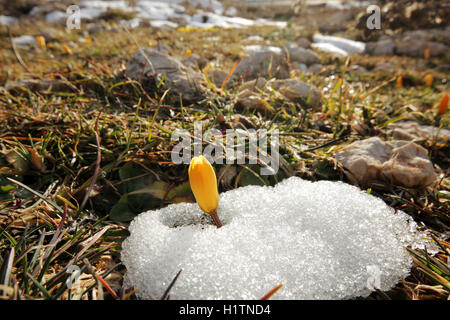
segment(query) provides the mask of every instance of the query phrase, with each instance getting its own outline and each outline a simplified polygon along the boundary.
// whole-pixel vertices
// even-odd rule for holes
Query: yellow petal
[[[187,49],[186,51],[186,55],[187,57],[191,56],[192,52],[192,50],[191,49]]]
[[[439,104],[438,110],[438,114],[441,115],[442,115],[447,111],[449,102],[449,96],[447,92],[442,98]]]
[[[72,54],[72,52],[70,48],[70,47],[65,44],[63,44],[62,47],[65,52],[70,55]]]
[[[425,78],[426,85],[429,87],[431,87],[433,82],[433,76],[430,74],[428,74]]]
[[[216,176],[214,169],[205,157],[203,155],[192,158],[188,172],[191,189],[200,208],[207,213],[211,214],[216,212],[219,201],[219,197]]]
[[[427,47],[424,51],[424,58],[425,60],[429,60],[430,56],[430,49],[428,48]]]
[[[402,89],[403,87],[403,83],[402,76],[398,76],[397,78],[396,87],[398,89]]]

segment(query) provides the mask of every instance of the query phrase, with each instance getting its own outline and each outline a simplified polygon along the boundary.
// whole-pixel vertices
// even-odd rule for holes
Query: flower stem
[[[218,228],[222,227],[222,223],[219,218],[216,211],[214,211],[210,213],[210,215],[212,218],[217,227]]]

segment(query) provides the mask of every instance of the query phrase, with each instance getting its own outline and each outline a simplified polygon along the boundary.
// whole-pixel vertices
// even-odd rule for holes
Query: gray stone
[[[424,57],[424,53],[426,49],[429,49],[431,57],[439,56],[447,54],[449,51],[449,47],[445,45],[438,42],[423,40],[417,39],[419,40],[413,40],[405,42],[406,41],[400,41],[396,43],[396,53],[400,55],[404,55],[412,57],[416,57],[419,58]]]
[[[301,71],[306,71],[308,70],[308,66],[306,64],[297,62],[293,62],[293,67]]]
[[[320,106],[321,98],[321,93],[316,87],[296,79],[288,79],[284,80],[277,80],[273,81],[268,84],[274,89],[279,91],[281,93],[288,99],[292,101],[301,101],[305,102],[309,100],[309,105],[312,107],[316,107]]]
[[[193,101],[201,97],[205,89],[201,84],[203,77],[201,73],[195,71],[188,67],[184,66],[181,62],[165,53],[156,51],[151,49],[144,49],[142,53],[139,49],[127,64],[125,76],[137,81],[153,80],[157,84],[164,79],[166,88],[170,88],[172,94],[181,95],[184,100]]]
[[[354,13],[350,11],[339,11],[341,12],[337,12],[326,19],[320,20],[318,22],[318,27],[320,32],[328,33],[332,33],[342,31],[346,29],[346,27],[345,23],[352,20],[354,17]]]
[[[237,66],[233,72],[228,83],[228,86],[232,86],[233,82],[238,81],[242,79],[249,80],[257,79],[259,77],[285,79],[289,77],[289,65],[284,53],[277,53],[270,51],[259,51],[251,54],[243,59]]]
[[[295,43],[300,47],[307,49],[311,47],[311,42],[306,38],[301,38],[297,40],[296,41]]]
[[[308,72],[314,74],[318,74],[324,69],[324,65],[320,64],[314,64],[310,66],[309,65]]]
[[[376,56],[381,56],[394,55],[395,43],[392,39],[383,39],[385,40],[380,40],[376,42],[371,42],[366,44],[365,53]]]
[[[434,139],[441,143],[447,143],[450,139],[450,130],[442,128],[440,129],[437,127],[424,125],[420,125],[414,121],[405,121],[391,124],[387,126],[388,132],[389,135],[398,140],[403,140],[417,142],[421,142],[426,140],[431,141]]]
[[[209,61],[205,58],[195,53],[192,53],[188,58],[183,61],[183,62],[185,65],[194,69],[203,69],[206,65],[208,62]]]
[[[289,56],[291,62],[295,62],[307,65],[308,66],[314,64],[316,64],[320,62],[320,60],[317,56],[312,50],[299,47],[289,47],[291,48],[287,48],[287,49]]]
[[[224,81],[225,81],[228,74],[225,71],[217,69],[211,69],[209,70],[208,71],[208,76],[209,78],[213,83],[216,87],[221,88],[222,85]]]
[[[246,89],[246,90],[240,92],[238,96],[238,99],[236,105],[241,108],[249,110],[254,110],[259,112],[266,113],[271,112],[272,110],[269,104],[259,97],[259,95],[254,92],[251,91]]]

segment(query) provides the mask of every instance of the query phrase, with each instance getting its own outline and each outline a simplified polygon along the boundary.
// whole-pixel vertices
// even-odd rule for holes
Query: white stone
[[[438,142],[448,143],[450,140],[450,130],[443,128],[433,127],[435,126],[420,125],[416,122],[412,121],[407,121],[403,122],[399,122],[388,125],[388,129],[393,138],[399,140],[405,140],[410,141],[417,142],[425,140],[430,140],[437,139]]]
[[[12,40],[15,45],[20,46],[36,45],[37,44],[37,40],[33,36],[29,35],[22,35],[22,36],[14,38]]]
[[[321,92],[314,86],[301,81],[297,79],[286,79],[284,80],[276,80],[268,83],[270,86],[275,89],[280,91],[285,97],[293,101],[301,100],[306,102],[309,98],[309,106],[316,107],[320,106],[321,98]]]
[[[362,186],[369,186],[373,183],[388,182],[394,185],[398,185],[411,188],[423,188],[431,184],[437,178],[432,164],[428,157],[428,153],[426,149],[412,142],[404,141],[398,141],[386,142],[377,137],[367,139],[355,142],[345,147],[336,153],[335,157],[348,171],[347,173],[350,179],[355,180]]]
[[[314,43],[310,45],[312,46],[311,47],[317,50],[326,52],[331,53],[343,58],[348,56],[348,54],[346,51],[339,48],[332,44],[328,43]]]
[[[333,36],[327,36],[319,34],[315,34],[313,37],[313,41],[317,44],[322,43],[329,44],[340,49],[348,54],[359,54],[364,52],[365,48],[365,43],[357,41],[351,40],[345,38]]]
[[[194,100],[204,89],[201,83],[204,79],[202,74],[193,70],[192,68],[185,66],[177,59],[171,56],[165,51],[158,51],[151,49],[138,50],[128,62],[126,68],[126,76],[137,81],[143,81],[152,79],[157,84],[164,79],[165,85],[171,89],[171,93],[178,95],[182,95],[183,99],[190,100]]]
[[[0,25],[4,25],[9,26],[17,25],[19,23],[19,19],[16,18],[11,16],[0,15]]]

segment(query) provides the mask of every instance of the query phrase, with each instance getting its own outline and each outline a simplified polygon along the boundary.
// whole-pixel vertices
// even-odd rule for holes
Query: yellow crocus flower
[[[430,49],[428,48],[427,47],[424,51],[424,58],[425,60],[429,60],[430,58]]]
[[[214,169],[205,157],[202,155],[192,159],[188,171],[191,189],[200,208],[211,216],[218,228],[222,227],[222,224],[217,215],[217,209],[219,201],[219,196],[216,175]]]
[[[46,47],[46,42],[44,37],[42,36],[36,36],[36,39],[40,47]]]
[[[396,84],[396,88],[398,89],[402,89],[403,87],[403,81],[402,76],[398,76],[397,79]]]
[[[444,115],[448,108],[449,100],[449,96],[447,92],[442,98],[440,101],[438,108],[438,114],[442,116],[443,115]]]
[[[425,76],[425,82],[428,87],[431,87],[433,83],[433,76],[430,74],[429,74]]]

